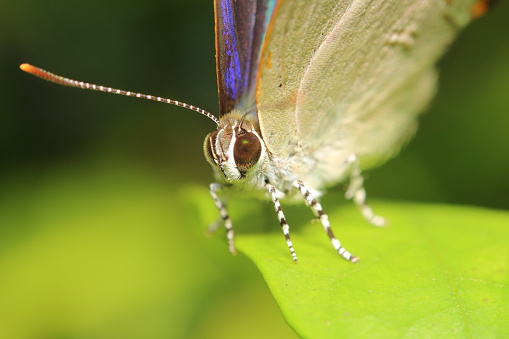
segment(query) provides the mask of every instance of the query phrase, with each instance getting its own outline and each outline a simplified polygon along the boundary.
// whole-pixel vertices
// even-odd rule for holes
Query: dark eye
[[[217,130],[207,135],[205,139],[204,146],[204,151],[206,159],[210,164],[214,166],[217,165],[216,156],[215,157],[214,146],[215,144],[218,131]]]
[[[236,139],[233,151],[235,161],[240,171],[245,171],[254,165],[259,158],[261,153],[261,144],[259,138],[253,133],[247,133],[240,136]]]

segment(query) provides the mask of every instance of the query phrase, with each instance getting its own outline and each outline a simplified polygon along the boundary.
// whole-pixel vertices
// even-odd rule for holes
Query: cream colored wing
[[[324,0],[284,0],[279,2],[272,18],[264,45],[258,73],[257,102],[261,131],[267,147],[278,160],[296,156],[318,158],[331,151],[327,166],[335,165],[350,154],[358,155],[364,168],[376,164],[396,152],[415,126],[417,115],[425,108],[435,91],[436,84],[435,64],[457,34],[471,19],[470,10],[476,1],[472,0],[356,0],[352,1]]]

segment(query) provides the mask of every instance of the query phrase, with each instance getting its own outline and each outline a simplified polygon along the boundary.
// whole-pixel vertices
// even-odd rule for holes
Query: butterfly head
[[[243,115],[235,111],[222,117],[217,129],[206,137],[204,145],[204,152],[208,162],[214,167],[218,167],[228,182],[236,182],[245,179],[248,174],[260,164],[260,160],[265,158],[265,146],[261,136],[257,121],[247,114]]]

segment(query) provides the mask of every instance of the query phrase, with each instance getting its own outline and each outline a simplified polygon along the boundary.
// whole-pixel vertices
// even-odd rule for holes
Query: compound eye
[[[235,162],[240,171],[246,171],[254,165],[258,160],[260,156],[262,147],[259,139],[257,135],[249,132],[244,134],[237,137],[234,147],[233,152]]]
[[[216,129],[215,131],[207,135],[205,139],[204,146],[204,150],[205,156],[207,160],[210,164],[214,166],[217,165],[216,157],[214,149],[214,145],[215,145],[218,132]]]

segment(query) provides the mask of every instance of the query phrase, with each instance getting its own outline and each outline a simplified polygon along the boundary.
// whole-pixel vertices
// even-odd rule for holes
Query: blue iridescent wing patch
[[[217,0],[215,4],[216,56],[216,67],[218,86],[220,116],[229,112],[235,107],[242,107],[246,110],[254,105],[254,94],[256,78],[261,47],[269,21],[277,0],[251,0],[247,1]]]

